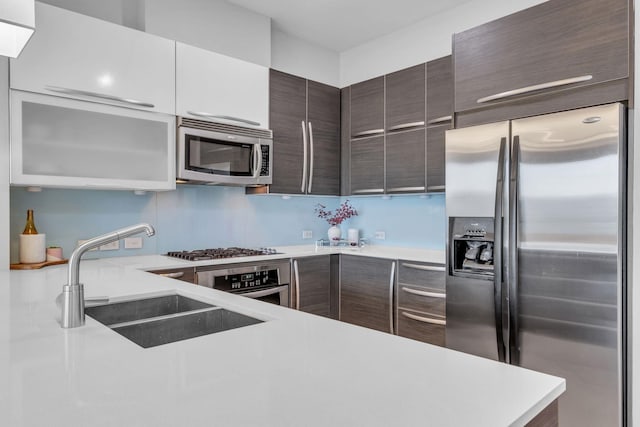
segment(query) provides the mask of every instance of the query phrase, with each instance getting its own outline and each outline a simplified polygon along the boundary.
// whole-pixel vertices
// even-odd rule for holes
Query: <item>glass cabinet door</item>
[[[83,188],[96,188],[150,190],[167,190],[175,188],[175,117],[168,115],[18,91],[11,91],[11,184],[19,185]]]

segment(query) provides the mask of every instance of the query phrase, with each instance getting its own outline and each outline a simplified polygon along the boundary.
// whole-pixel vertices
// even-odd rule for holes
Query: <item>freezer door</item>
[[[496,195],[504,191],[504,184],[499,184],[499,171],[505,172],[504,167],[508,153],[509,121],[467,128],[446,131],[446,198],[447,230],[446,321],[446,347],[496,360],[504,360],[503,330],[501,264],[502,204]],[[493,272],[489,275],[480,271],[476,274],[461,271],[462,265],[455,265],[461,258],[474,264],[471,258],[476,258],[481,263],[480,249],[473,257],[474,243],[481,249],[490,249],[493,241]],[[469,241],[469,250],[459,246]],[[499,161],[502,154],[503,162]]]
[[[614,104],[512,121],[512,154],[511,173],[513,202],[510,211],[516,215],[509,241],[510,337],[511,362],[527,368],[563,377],[567,380],[567,390],[559,402],[560,426],[615,426],[621,424],[622,317],[621,306],[621,234],[623,222],[623,144],[624,126],[622,105]]]

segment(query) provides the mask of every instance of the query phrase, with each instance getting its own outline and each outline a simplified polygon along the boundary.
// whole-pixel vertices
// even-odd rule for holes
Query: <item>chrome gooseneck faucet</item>
[[[68,270],[68,283],[63,286],[62,299],[62,309],[61,326],[64,328],[72,328],[84,325],[85,321],[84,306],[85,306],[83,285],[79,281],[79,275],[80,261],[83,254],[88,250],[144,232],[150,237],[155,234],[154,228],[148,224],[143,223],[120,229],[88,240],[76,248],[71,255],[69,259]]]

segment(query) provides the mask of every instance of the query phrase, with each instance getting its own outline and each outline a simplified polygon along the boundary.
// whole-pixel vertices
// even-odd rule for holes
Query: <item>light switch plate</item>
[[[127,249],[139,249],[143,247],[142,237],[131,237],[129,238],[125,238],[124,241],[124,248]]]
[[[116,241],[103,245],[99,246],[99,250],[102,251],[118,250],[120,249],[119,242],[120,241]]]
[[[380,240],[385,240],[386,236],[386,233],[383,231],[376,231],[374,235],[375,239]]]
[[[312,230],[303,230],[302,235],[302,239],[311,239],[313,236]]]

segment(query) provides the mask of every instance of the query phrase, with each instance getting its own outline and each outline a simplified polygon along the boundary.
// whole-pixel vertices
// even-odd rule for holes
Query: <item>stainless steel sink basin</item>
[[[263,321],[221,308],[214,308],[210,310],[168,318],[136,323],[120,326],[112,326],[113,330],[144,348],[152,347],[173,342],[256,324]]]
[[[201,309],[215,307],[212,305],[176,294],[164,296],[139,299],[123,302],[96,306],[85,308],[85,314],[106,325],[110,325],[155,317],[162,316]]]
[[[85,314],[104,324],[123,336],[144,348],[151,347],[251,325],[264,322],[257,319],[176,294],[167,296],[140,299],[85,308]]]

